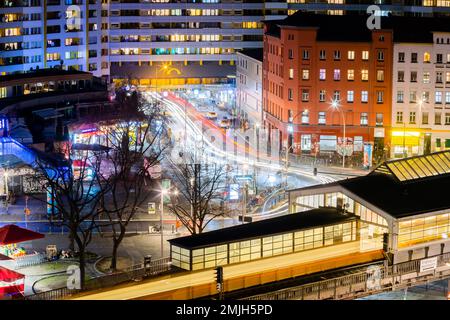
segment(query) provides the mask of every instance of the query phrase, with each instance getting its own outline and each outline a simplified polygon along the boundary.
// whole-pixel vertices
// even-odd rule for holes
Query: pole
[[[243,206],[242,217],[242,221],[243,225],[245,223],[245,219],[247,207],[247,193],[248,187],[247,183],[245,183],[243,191]]]
[[[160,246],[161,254],[161,259],[163,256],[163,220],[164,202],[164,194],[163,190],[164,190],[162,187],[161,192],[161,202],[160,219],[160,224],[161,242]]]
[[[346,143],[346,128],[344,112],[341,109],[343,121],[343,158],[342,167],[345,168],[345,161]]]

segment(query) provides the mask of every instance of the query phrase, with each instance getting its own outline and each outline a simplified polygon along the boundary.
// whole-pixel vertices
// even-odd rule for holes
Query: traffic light
[[[219,267],[215,268],[216,281],[217,284],[222,284],[223,282],[223,268],[222,266],[217,266]]]

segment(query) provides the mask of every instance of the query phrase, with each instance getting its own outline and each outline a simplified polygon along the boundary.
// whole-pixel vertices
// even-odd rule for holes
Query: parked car
[[[231,123],[229,119],[225,118],[221,120],[220,119],[219,126],[219,127],[227,129],[230,127]]]
[[[207,118],[212,120],[217,119],[217,115],[218,116],[216,112],[207,112],[206,116]]]

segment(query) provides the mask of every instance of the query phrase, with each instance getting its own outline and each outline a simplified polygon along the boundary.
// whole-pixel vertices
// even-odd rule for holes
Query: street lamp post
[[[161,257],[163,257],[163,252],[164,254],[163,248],[164,250],[163,230],[163,225],[164,205],[164,196],[170,194],[171,194],[170,190],[171,189],[165,189],[162,185],[160,195],[160,204],[161,208],[160,213],[160,231],[161,239],[160,237],[161,244],[160,242]],[[171,193],[175,195],[178,195],[178,190],[176,189]]]
[[[346,144],[346,128],[345,117],[344,113],[337,100],[333,100],[331,104],[332,108],[335,110],[339,110],[341,114],[343,123],[343,142],[342,161],[342,167],[345,168],[345,162]]]
[[[162,188],[161,191],[161,201],[160,220],[160,234],[161,236],[160,241],[161,241],[160,245],[161,255],[161,259],[163,256],[163,249],[164,245],[163,240],[163,223],[164,205],[164,196],[167,192],[167,190]]]

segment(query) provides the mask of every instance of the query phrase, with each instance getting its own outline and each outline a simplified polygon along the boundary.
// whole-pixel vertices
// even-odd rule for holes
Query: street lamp
[[[161,255],[161,259],[163,256],[163,249],[164,245],[163,238],[163,225],[164,205],[164,196],[172,194],[176,196],[178,195],[178,191],[176,188],[171,194],[170,189],[165,189],[162,185],[160,193],[161,198],[160,199],[161,204],[160,217],[160,227],[161,241],[160,245]]]
[[[331,103],[331,107],[335,110],[337,110],[341,113],[342,117],[343,125],[343,142],[342,161],[342,167],[345,168],[345,162],[346,142],[346,131],[345,116],[340,104],[338,103],[340,102],[334,99],[333,99]]]

